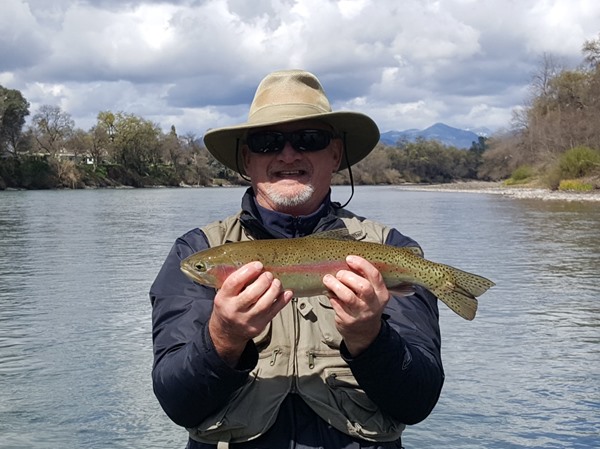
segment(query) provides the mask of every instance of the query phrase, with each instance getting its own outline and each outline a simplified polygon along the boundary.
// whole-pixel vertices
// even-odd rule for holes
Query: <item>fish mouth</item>
[[[199,281],[199,277],[195,270],[183,263],[180,267],[181,271],[185,274],[191,279],[195,281]]]

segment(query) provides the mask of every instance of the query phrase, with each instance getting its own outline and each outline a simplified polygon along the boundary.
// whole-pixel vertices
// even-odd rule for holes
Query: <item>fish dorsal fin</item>
[[[420,247],[414,246],[404,246],[402,248],[407,250],[416,255],[422,257],[424,256],[423,252]]]
[[[350,233],[347,227],[319,232],[305,237],[307,238],[316,239],[323,239],[346,240],[357,240],[363,237],[361,232]]]

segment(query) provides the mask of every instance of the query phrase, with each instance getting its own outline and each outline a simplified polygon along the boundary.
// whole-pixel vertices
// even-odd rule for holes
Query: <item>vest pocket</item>
[[[318,303],[317,323],[321,333],[321,342],[333,349],[339,350],[342,342],[342,337],[335,325],[335,313],[330,303],[329,299],[325,296],[319,296]]]
[[[374,413],[378,411],[377,407],[368,397],[365,392],[361,389],[349,368],[338,368],[334,369],[326,369],[324,372],[326,382],[335,401],[339,408],[355,418],[360,422],[365,422],[364,419],[372,419]]]

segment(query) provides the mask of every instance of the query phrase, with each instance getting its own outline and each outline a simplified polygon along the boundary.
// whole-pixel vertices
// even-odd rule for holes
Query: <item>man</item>
[[[250,178],[252,186],[242,198],[242,210],[234,216],[189,232],[176,241],[150,291],[153,308],[154,392],[170,419],[189,430],[188,448],[399,448],[402,429],[427,417],[437,402],[444,378],[440,354],[440,338],[436,297],[417,286],[413,296],[399,297],[390,295],[377,269],[367,261],[351,254],[347,259],[348,269],[322,278],[330,295],[298,299],[258,262],[248,263],[229,276],[218,291],[192,282],[179,270],[180,261],[194,252],[231,241],[271,238],[291,238],[342,228],[363,239],[399,246],[418,246],[415,242],[394,229],[357,216],[330,200],[330,186],[333,173],[349,167],[367,156],[379,140],[378,126],[367,116],[353,112],[332,112],[319,80],[311,74],[297,69],[270,73],[258,86],[246,124],[210,130],[204,139],[207,149],[223,164]]]

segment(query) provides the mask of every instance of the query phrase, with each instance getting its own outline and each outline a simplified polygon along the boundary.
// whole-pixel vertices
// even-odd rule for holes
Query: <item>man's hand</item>
[[[331,275],[326,275],[323,280],[324,284],[331,292],[330,300],[336,315],[335,319],[337,328],[343,338],[347,348],[352,356],[356,356],[366,349],[376,338],[381,328],[381,317],[390,295],[379,271],[369,261],[357,256],[348,256],[345,260],[351,270],[340,270],[335,277]]]
[[[219,355],[232,367],[236,365],[248,341],[258,335],[270,322],[279,311],[288,304],[293,295],[291,291],[282,291],[281,282],[273,277],[272,273],[263,271],[263,265],[259,262],[251,262],[241,267],[227,278],[215,296],[213,310],[208,325],[211,338]]]

